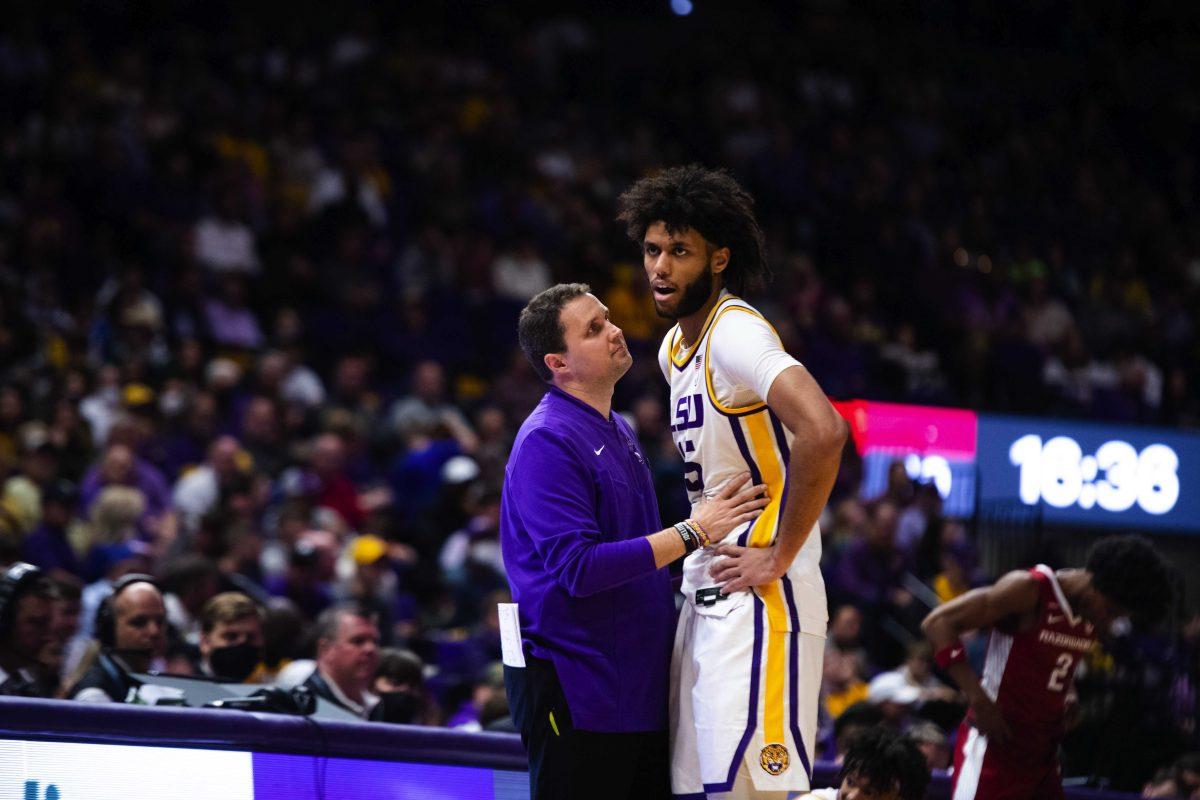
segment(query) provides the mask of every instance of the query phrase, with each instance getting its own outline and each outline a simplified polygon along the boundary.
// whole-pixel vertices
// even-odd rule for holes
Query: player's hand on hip
[[[998,705],[988,697],[984,696],[971,704],[974,715],[974,726],[991,741],[1003,744],[1011,740],[1013,734]]]
[[[739,525],[755,519],[769,502],[766,492],[767,488],[766,484],[750,485],[748,473],[743,473],[725,484],[717,494],[698,503],[693,509],[692,518],[701,524],[712,542],[718,542]]]
[[[778,547],[744,547],[728,544],[724,544],[715,549],[716,554],[725,558],[715,559],[709,571],[711,576],[721,588],[722,592],[727,595],[751,587],[767,584],[778,579],[786,573],[789,564],[781,563]]]

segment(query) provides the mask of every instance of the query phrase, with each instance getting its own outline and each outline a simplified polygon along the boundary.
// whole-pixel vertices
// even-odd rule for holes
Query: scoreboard
[[[1158,530],[1200,533],[1200,493],[1193,488],[1200,477],[1200,434],[1169,429],[975,413],[969,410],[854,400],[834,403],[850,424],[855,445],[863,461],[862,498],[873,499],[885,491],[890,464],[899,459],[910,478],[937,486],[946,515],[971,516],[979,503],[1004,502],[1039,508],[1046,523],[1090,527],[1122,526],[1132,530]]]

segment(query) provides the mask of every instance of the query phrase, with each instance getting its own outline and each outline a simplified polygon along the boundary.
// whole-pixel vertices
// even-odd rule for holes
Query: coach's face
[[[691,228],[669,232],[665,224],[660,221],[649,226],[643,240],[643,260],[657,314],[668,319],[685,318],[701,310],[718,289],[716,277],[727,268],[730,252],[728,247],[716,248],[697,231]]]
[[[593,295],[589,293],[575,298],[564,305],[560,313],[560,321],[564,330],[565,352],[547,355],[547,363],[554,374],[569,382],[575,382],[586,386],[615,383],[632,366],[632,359],[625,342],[621,329],[611,322],[608,309]]]

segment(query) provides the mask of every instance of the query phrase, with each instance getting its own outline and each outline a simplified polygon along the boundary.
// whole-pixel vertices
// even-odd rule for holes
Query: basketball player
[[[809,789],[827,613],[824,585],[819,569],[821,546],[817,520],[835,480],[847,428],[808,371],[785,351],[775,331],[761,314],[737,295],[767,275],[762,236],[748,194],[725,172],[693,166],[670,169],[636,183],[621,197],[619,218],[640,247],[657,314],[678,321],[662,342],[659,363],[670,386],[673,439],[684,462],[685,483],[693,505],[714,494],[736,476],[749,470],[756,484],[768,484],[770,502],[757,521],[736,527],[713,548],[699,549],[685,560],[683,570],[684,604],[676,632],[672,663],[671,717],[672,781],[675,797],[779,797]]]
[[[862,731],[853,737],[842,765],[839,788],[819,789],[802,796],[800,800],[923,800],[930,778],[930,769],[918,745],[910,736],[902,734],[886,726],[880,725]]]
[[[1083,569],[1053,570],[1044,565],[1004,575],[995,585],[971,591],[933,610],[921,626],[934,648],[936,662],[957,682],[969,701],[968,713],[959,730],[954,762],[954,799],[1063,798],[1057,747],[1065,732],[1066,702],[1079,660],[1118,617],[1129,615],[1153,623],[1163,616],[1172,598],[1165,562],[1143,537],[1107,537],[1093,545]],[[968,664],[959,636],[967,630],[992,627],[982,679]]]

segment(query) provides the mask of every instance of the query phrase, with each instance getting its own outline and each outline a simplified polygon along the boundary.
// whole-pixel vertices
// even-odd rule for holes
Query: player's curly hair
[[[883,725],[877,725],[856,734],[849,744],[839,778],[839,785],[847,776],[854,776],[880,794],[890,793],[897,786],[902,800],[922,800],[930,780],[930,771],[925,757],[913,739]]]
[[[1128,611],[1141,622],[1148,624],[1157,623],[1166,615],[1174,599],[1172,575],[1164,560],[1145,537],[1134,535],[1106,537],[1096,542],[1088,552],[1085,568],[1092,574],[1092,586],[1106,597]]]
[[[629,238],[640,245],[649,226],[661,220],[671,234],[692,228],[718,248],[727,246],[730,250],[729,264],[722,273],[725,288],[736,294],[765,283],[770,277],[770,269],[766,260],[764,237],[754,214],[754,200],[728,172],[693,164],[669,169],[641,179],[619,197],[617,220],[625,224]]]

